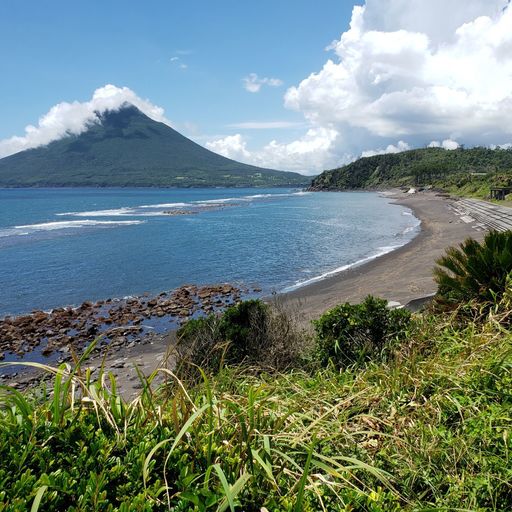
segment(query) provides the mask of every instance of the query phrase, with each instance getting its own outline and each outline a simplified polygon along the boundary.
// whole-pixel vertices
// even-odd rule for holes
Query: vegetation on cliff
[[[379,299],[369,298],[361,305],[345,305],[327,312],[316,324],[316,334],[305,333],[295,321],[284,321],[282,310],[253,301],[229,309],[224,315],[190,323],[179,333],[186,347],[175,370],[161,369],[169,378],[166,387],[152,389],[153,375],[144,380],[140,396],[128,403],[119,396],[114,380],[105,374],[92,381],[90,372],[81,370],[87,353],[73,367],[46,368],[55,375],[52,389],[39,388],[23,393],[3,387],[0,398],[0,511],[53,510],[292,511],[509,510],[512,499],[512,335],[511,328],[512,290],[509,285],[498,295],[472,294],[468,301],[445,307],[445,298],[454,299],[458,284],[446,281],[432,308],[414,316],[387,310]],[[263,366],[258,365],[258,350],[272,353],[273,348],[287,346],[286,360],[268,355]],[[475,250],[489,254],[491,239]],[[510,266],[496,271],[500,275],[512,273]],[[345,349],[352,357],[339,357]],[[270,369],[273,361],[280,371]]]
[[[487,196],[491,186],[507,186],[512,184],[512,149],[492,149],[478,147],[470,149],[461,148],[451,151],[440,148],[431,148],[417,149],[394,154],[385,154],[362,158],[342,167],[324,172],[313,179],[311,186],[312,190],[327,190],[370,189],[400,186],[419,186],[430,185],[466,195]]]

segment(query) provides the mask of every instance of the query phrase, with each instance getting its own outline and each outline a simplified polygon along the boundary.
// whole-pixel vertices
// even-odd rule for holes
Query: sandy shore
[[[395,203],[409,207],[421,222],[421,231],[411,242],[404,246],[367,263],[297,289],[282,296],[284,302],[295,310],[299,310],[306,319],[316,318],[326,310],[342,302],[358,302],[370,294],[403,304],[432,294],[437,290],[432,277],[432,271],[436,258],[442,255],[447,247],[461,242],[470,236],[479,239],[483,238],[483,231],[475,229],[474,223],[465,223],[450,207],[454,200],[440,196],[433,192],[422,192],[415,194],[406,194],[400,191],[385,193]]]
[[[280,296],[282,302],[307,323],[312,319],[317,318],[328,309],[345,301],[358,302],[370,294],[403,304],[433,294],[436,289],[432,276],[432,271],[436,258],[443,254],[447,247],[461,242],[469,236],[479,239],[483,238],[484,230],[473,222],[467,222],[450,207],[455,201],[428,191],[409,196],[399,191],[385,193],[396,203],[409,207],[421,222],[421,231],[409,244],[360,266],[347,270]],[[117,376],[120,390],[127,399],[134,396],[140,387],[135,366],[146,375],[163,365],[170,345],[173,341],[174,331],[167,334],[156,336],[146,343],[110,351],[106,355],[92,357],[87,364],[97,371],[102,365]],[[3,380],[3,384],[24,383],[30,385],[34,376],[28,375],[20,369],[21,374]]]

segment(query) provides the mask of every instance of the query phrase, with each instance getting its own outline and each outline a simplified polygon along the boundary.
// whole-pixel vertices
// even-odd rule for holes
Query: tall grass
[[[491,315],[489,322],[459,326],[446,317],[420,317],[414,335],[386,362],[370,363],[364,368],[292,370],[282,373],[253,372],[241,367],[226,368],[212,378],[203,373],[201,383],[187,387],[171,370],[161,369],[175,385],[157,388],[153,384],[156,373],[141,379],[143,387],[138,398],[128,402],[120,397],[114,377],[102,371],[95,381],[81,369],[84,360],[77,360],[74,367],[45,368],[55,375],[53,389],[37,389],[24,393],[2,386],[0,401],[0,511],[45,510],[165,510],[324,511],[341,510],[509,510],[512,499],[511,429],[512,425],[512,334]]]

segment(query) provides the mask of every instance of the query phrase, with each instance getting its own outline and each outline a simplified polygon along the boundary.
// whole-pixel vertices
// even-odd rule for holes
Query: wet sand
[[[444,253],[447,247],[461,242],[468,237],[479,239],[483,238],[484,230],[473,222],[465,223],[451,207],[456,200],[441,196],[433,192],[420,192],[416,194],[407,194],[400,191],[385,192],[395,203],[409,207],[417,218],[421,220],[421,231],[410,243],[367,263],[297,289],[282,296],[284,302],[295,310],[299,310],[307,320],[317,318],[326,310],[342,302],[359,302],[369,294],[402,304],[434,294],[437,289],[431,273],[436,259]]]

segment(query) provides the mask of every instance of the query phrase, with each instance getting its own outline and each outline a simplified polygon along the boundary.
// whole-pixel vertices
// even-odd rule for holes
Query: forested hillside
[[[512,150],[481,148],[468,149],[461,148],[452,151],[436,148],[417,149],[394,154],[386,154],[363,158],[339,168],[325,171],[312,181],[311,188],[315,190],[373,189],[397,186],[431,185],[478,195],[484,195],[491,185],[508,185],[512,177]]]
[[[296,173],[265,169],[231,160],[200,146],[165,124],[152,120],[132,105],[127,104],[118,111],[110,111],[98,116],[97,122],[91,125],[83,134],[68,136],[44,146],[20,152],[0,160],[0,187],[94,186],[107,187],[117,186],[162,187],[205,187],[218,186],[235,187],[268,186],[302,186],[307,184],[308,178]]]

